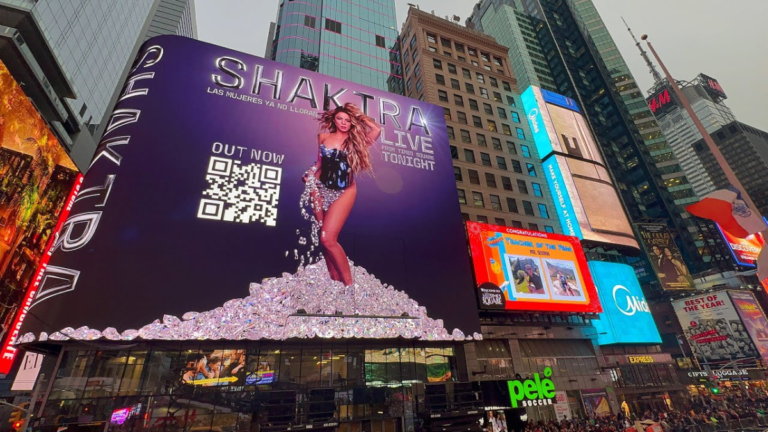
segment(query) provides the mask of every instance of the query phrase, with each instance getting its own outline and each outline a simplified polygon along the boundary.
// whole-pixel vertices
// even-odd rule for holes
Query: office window
[[[487,147],[487,143],[486,138],[484,135],[478,133],[476,134],[477,142],[478,146],[485,147]]]
[[[472,99],[469,99],[469,105],[472,110],[477,111],[479,110],[477,101]]]
[[[502,226],[506,226],[505,221],[504,219],[500,218],[494,218],[494,223],[497,225]]]
[[[454,159],[459,160],[458,149],[456,146],[451,145],[450,148],[451,155],[452,159]],[[452,128],[450,128],[451,130],[451,134],[452,132]]]
[[[520,139],[525,139],[525,135],[523,130],[520,128],[516,128],[517,136]]]
[[[427,36],[428,42],[432,43],[436,43],[436,36],[434,34],[428,33],[427,32]]]
[[[452,119],[451,113],[450,109],[446,108],[444,108],[444,116],[447,121]]]
[[[465,68],[462,68],[463,77],[466,79],[471,79],[471,74],[469,70]]]
[[[545,232],[550,233],[555,233],[554,228],[551,226],[549,226],[545,225],[544,228],[545,228]]]
[[[469,214],[465,213],[461,213],[463,222],[464,221],[470,221],[470,217]]]
[[[463,130],[460,131],[461,134],[462,142],[469,143],[471,143],[471,140],[469,131]],[[473,163],[474,161],[474,156],[472,161]]]
[[[506,141],[507,149],[510,154],[516,155],[517,153],[516,147],[514,142],[510,141]]]
[[[487,216],[481,215],[477,215],[477,221],[481,223],[488,223],[488,220]]]
[[[539,231],[539,229],[538,224],[534,223],[529,223],[529,229],[535,231]]]
[[[522,145],[521,143],[521,150],[523,157],[530,158],[531,156],[529,148],[527,145]]]
[[[485,79],[484,75],[480,73],[476,73],[476,78],[479,83],[484,84],[485,84]]]
[[[479,185],[480,184],[479,175],[478,171],[474,170],[468,169],[468,175],[470,183],[473,184]]]
[[[476,127],[482,128],[483,126],[481,118],[478,116],[472,116],[473,120],[473,125]]]
[[[443,75],[437,74],[435,75],[436,79],[436,82],[441,85],[445,85],[445,78]]]
[[[493,77],[489,77],[490,85],[493,87],[498,88],[498,81]]]
[[[477,61],[472,60],[471,63],[473,66],[478,67],[479,67],[479,65]]]
[[[443,54],[448,57],[452,57],[452,52],[448,51],[444,51]]]
[[[450,63],[447,64],[447,65],[449,73],[453,74],[457,74],[457,70],[456,66]]]
[[[412,80],[409,78],[406,83],[406,86],[408,90],[410,90],[412,86]]]
[[[316,27],[316,17],[311,16],[309,15],[305,15],[304,20],[304,25],[311,28],[315,29]],[[378,41],[378,37],[381,37],[377,35],[377,43]]]
[[[506,96],[507,101],[507,105],[511,106],[512,107],[516,107],[516,104],[514,98],[511,96]]]
[[[490,120],[487,121],[488,126],[488,130],[495,132],[497,131],[497,127],[495,122]]]
[[[515,199],[510,197],[507,197],[506,199],[509,213],[510,212],[519,213],[518,207]]]
[[[488,187],[497,188],[496,180],[494,174],[490,173],[485,173],[486,184]]]
[[[440,39],[441,41],[442,46],[450,49],[452,48],[452,44],[450,40],[441,37]]]
[[[543,196],[541,186],[540,184],[532,182],[532,188],[534,195],[538,197],[542,197]]]
[[[442,90],[438,90],[438,94],[439,100],[444,102],[448,102],[448,97],[447,92],[446,92]]]
[[[455,136],[453,127],[449,126],[447,126],[448,133],[449,139],[454,140],[455,140]]]
[[[482,153],[481,151],[481,157],[482,165],[490,167],[492,167],[490,155],[486,153]]]
[[[493,58],[495,66],[503,66],[502,60],[499,58],[494,56]]]
[[[407,50],[404,51],[403,58],[407,64],[410,58],[409,54],[409,50],[405,49]]]
[[[493,115],[493,112],[492,107],[490,104],[484,103],[483,104],[484,111],[486,114]]]
[[[518,113],[513,111],[512,110],[511,115],[513,122],[518,123],[520,123],[520,118]]]
[[[488,54],[484,53],[481,52],[481,59],[486,62],[490,62],[490,59]]]
[[[493,149],[499,151],[503,151],[502,147],[501,142],[498,138],[492,137],[492,145]]]
[[[523,172],[522,169],[521,164],[519,161],[512,159],[512,163],[513,171],[517,173],[521,173]]]
[[[480,96],[486,99],[489,99],[489,95],[487,90],[484,88],[480,87]]]
[[[480,208],[484,207],[484,202],[483,198],[482,193],[478,192],[473,192],[473,202],[475,207],[480,207]]]
[[[458,106],[464,106],[463,98],[459,95],[454,95],[454,103]]]
[[[502,81],[502,86],[505,91],[511,91],[511,87],[510,83],[506,82],[507,81]],[[510,99],[513,101],[515,101],[514,100],[511,96],[507,96],[507,100],[509,103]],[[514,106],[514,102],[512,102],[510,105]]]
[[[477,53],[475,49],[470,47],[468,47],[467,50],[468,54],[472,56],[477,56]]]
[[[457,56],[457,59],[462,62],[466,62],[466,59],[465,58],[461,56]]]
[[[539,211],[542,218],[548,219],[549,217],[547,208],[545,204],[539,203],[538,206]]]
[[[416,64],[414,68],[414,75],[417,77],[421,76],[420,75],[420,64]]]
[[[475,158],[474,153],[472,150],[468,149],[464,149],[465,159],[466,162],[475,163]]]
[[[428,50],[431,52],[435,53],[437,52],[437,48],[433,46],[428,46]]]
[[[463,181],[463,179],[461,169],[460,167],[454,166],[454,172],[455,180],[459,182]]]
[[[464,48],[463,44],[455,43],[454,44],[455,50],[458,52],[464,53]]]
[[[510,126],[506,124],[502,124],[502,130],[505,135],[511,136],[512,134]]]
[[[465,205],[467,204],[466,195],[465,191],[461,189],[457,189],[458,193],[458,197],[459,201],[460,204]]]
[[[517,180],[518,190],[523,194],[529,194],[527,186],[524,180]]]
[[[518,221],[512,220],[512,227],[517,228],[523,228],[523,226],[522,222]]]
[[[529,175],[533,177],[536,177],[536,173],[534,165],[529,163],[526,163],[526,166],[528,174]]]
[[[501,178],[502,180],[502,188],[505,190],[509,191],[513,191],[511,180],[509,177],[502,176]]]
[[[465,113],[461,112],[457,112],[458,122],[465,124],[467,124],[467,118]]]
[[[495,195],[489,195],[490,200],[491,204],[491,208],[494,210],[501,211],[502,209],[500,199],[500,197]]]
[[[465,88],[467,93],[473,94],[475,93],[473,85],[469,83],[465,83]]]
[[[524,213],[531,216],[535,216],[532,204],[531,202],[524,200],[523,201]]]
[[[379,35],[377,35],[375,36],[376,42],[376,46],[384,48],[386,47],[386,41],[384,37]]]
[[[332,20],[326,18],[325,27],[326,30],[340,34],[342,33],[342,28],[341,23],[336,21]]]
[[[497,107],[498,116],[503,119],[505,119],[507,118],[506,111],[505,109],[501,107]]]
[[[415,63],[416,59],[417,61],[418,54],[418,50],[414,50],[412,53],[411,57]]]
[[[433,67],[436,69],[442,70],[442,63],[440,60],[434,59],[433,60]],[[406,58],[407,56],[407,51],[406,53]]]
[[[452,88],[456,90],[460,90],[460,84],[458,80],[456,79],[450,79],[451,85]]]
[[[410,65],[406,64],[405,67],[405,72],[404,76],[408,76],[410,73]]]
[[[493,100],[498,102],[502,102],[501,94],[497,92],[493,92]]]
[[[490,72],[491,70],[492,72],[492,68],[488,65],[483,65],[483,69],[484,69]]]
[[[415,49],[415,48],[417,41],[416,35],[413,35],[410,41],[410,45],[411,49]]]
[[[505,170],[509,169],[507,167],[506,160],[504,157],[500,156],[496,156],[497,164],[499,169]]]
[[[416,83],[416,88],[417,92],[421,92],[422,88],[423,88],[423,84],[421,79],[417,79],[419,80]]]

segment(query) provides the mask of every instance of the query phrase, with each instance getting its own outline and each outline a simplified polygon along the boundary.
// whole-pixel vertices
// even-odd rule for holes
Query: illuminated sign
[[[30,352],[26,352],[21,364],[17,372],[11,388],[12,391],[32,391],[37,378],[42,367],[44,355]]]
[[[140,403],[133,406],[113,410],[110,420],[110,423],[119,425],[123,425],[127,420],[133,417],[138,415],[141,411],[142,406]]]
[[[480,329],[472,292],[465,289],[473,280],[466,254],[466,237],[458,201],[446,125],[441,107],[180,36],[160,36],[144,43],[107,125],[82,190],[64,227],[29,312],[46,319],[25,321],[20,340],[133,340],[280,340],[296,338],[427,338],[439,340],[464,340]],[[190,385],[244,383],[244,377],[213,375],[203,367],[185,378]],[[124,314],[126,303],[140,300],[142,306]]]
[[[629,265],[609,262],[589,261],[589,268],[596,285],[603,309],[600,319],[593,321],[598,337],[598,345],[604,345],[623,343],[661,343],[661,338],[637,277],[633,268]]]
[[[480,307],[485,309],[500,308],[510,310],[528,310],[596,313],[601,311],[600,304],[580,243],[576,237],[467,222],[470,247],[480,303]],[[502,300],[497,304],[496,299]]]
[[[635,225],[642,244],[655,271],[663,290],[670,290],[693,289],[694,285],[692,278],[673,236],[666,224],[640,223]]]
[[[743,323],[743,328],[737,325],[736,330],[739,334],[746,330],[761,356],[764,361],[768,361],[768,320],[752,292],[748,291],[729,291],[729,295],[734,304],[735,308]]]
[[[550,378],[552,375],[552,371],[550,367],[545,367],[542,378],[538,373],[534,373],[534,378],[530,379],[508,381],[508,386],[512,408],[551,405],[554,403],[553,399],[556,395],[554,383]]]
[[[672,96],[673,91],[669,87],[664,87],[663,89],[654,94],[646,100],[650,109],[654,115],[659,115],[667,112],[677,106]]]
[[[542,159],[546,179],[558,213],[563,232],[589,242],[612,248],[626,248],[634,251],[639,248],[630,224],[606,166],[599,148],[587,122],[573,99],[532,86],[523,92],[521,97],[531,128],[538,153]]]
[[[633,364],[638,363],[654,363],[654,358],[651,356],[627,356],[629,362]]]
[[[709,95],[715,99],[726,99],[727,96],[722,87],[717,80],[704,74],[700,74],[701,81],[705,90]]]
[[[749,236],[743,239],[734,236],[723,230],[718,224],[717,226],[727,243],[736,263],[743,266],[752,267],[756,267],[756,261],[765,243],[765,241],[761,233],[757,233]]]

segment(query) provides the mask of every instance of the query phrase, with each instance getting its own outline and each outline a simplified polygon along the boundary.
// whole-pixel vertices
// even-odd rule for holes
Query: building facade
[[[399,92],[399,81],[401,77],[400,60],[397,44],[396,11],[394,0],[380,0],[367,2],[362,0],[311,0],[296,2],[289,0],[280,0],[271,49],[267,49],[273,60],[379,89]]]
[[[715,255],[703,240],[697,223],[685,212],[684,207],[694,202],[697,198],[672,149],[667,143],[626,64],[591,1],[582,2],[543,0],[483,0],[477,4],[467,24],[498,38],[509,47],[509,56],[516,75],[520,75],[523,85],[536,85],[575,99],[585,110],[585,114],[597,139],[632,222],[652,220],[666,222],[678,235],[677,242],[692,273],[710,270]],[[652,275],[643,259],[630,262],[641,274]],[[643,279],[644,284],[656,284],[652,276]],[[519,29],[508,33],[508,28]]]
[[[150,20],[149,27],[144,34],[144,40],[157,36],[163,35],[174,34],[191,38],[197,39],[197,27],[194,0],[160,0],[155,11]]]

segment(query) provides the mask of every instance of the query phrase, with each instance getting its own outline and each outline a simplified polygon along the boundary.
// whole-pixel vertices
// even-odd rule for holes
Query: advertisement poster
[[[603,389],[589,389],[587,390],[582,390],[581,393],[584,406],[589,417],[599,417],[613,414],[612,413],[608,397],[608,393]]]
[[[246,350],[216,350],[209,352],[201,352],[187,359],[187,364],[182,376],[182,382],[189,385],[207,387],[215,386],[238,385],[243,385],[246,380]]]
[[[583,312],[596,313],[602,310],[579,240],[574,237],[471,222],[466,222],[480,305],[481,308],[492,309]]]
[[[692,278],[672,234],[665,224],[639,223],[635,225],[641,242],[656,273],[662,287],[665,290],[694,289]]]
[[[600,315],[600,319],[592,321],[598,334],[598,345],[606,345],[620,343],[637,343],[642,344],[661,343],[661,338],[633,267],[623,264],[608,262],[590,261],[589,266],[593,279],[596,284],[603,311]]]
[[[737,332],[741,335],[746,330],[761,356],[764,361],[768,361],[768,321],[762,309],[758,303],[753,293],[748,291],[728,291],[738,314],[742,320],[742,324],[736,324],[735,332]]]
[[[760,355],[728,295],[725,291],[713,293],[672,301],[673,306],[688,342],[694,352],[696,359],[701,367],[708,365],[711,369],[716,369],[726,365],[730,368],[754,368]]]
[[[140,50],[80,193],[64,228],[22,330],[22,343],[42,339],[166,339],[284,340],[294,338],[419,338],[431,340],[465,340],[480,329],[474,305],[464,227],[459,207],[443,108],[187,38],[165,35],[148,41]],[[141,308],[125,307],[139,301]]]
[[[508,432],[507,413],[503,410],[488,410],[485,417],[483,427],[484,432]]]
[[[80,175],[76,167],[5,65],[0,60],[0,340],[9,342],[14,321],[22,307],[27,289],[34,280],[47,246],[64,207]],[[8,373],[6,365],[0,365],[0,373]]]
[[[722,230],[718,224],[718,228],[723,236],[737,264],[749,267],[756,267],[756,261],[765,243],[764,239],[761,233],[757,233],[749,236],[743,239],[734,236]]]
[[[556,401],[554,405],[555,413],[556,417],[558,421],[571,420],[572,416],[569,405],[567,394],[565,391],[557,391],[555,399]]]

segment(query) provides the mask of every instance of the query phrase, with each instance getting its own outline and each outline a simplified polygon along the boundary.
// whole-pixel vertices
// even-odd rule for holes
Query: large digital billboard
[[[471,222],[466,222],[480,308],[495,309],[564,312],[598,313],[602,311],[592,278],[589,272],[584,254],[578,239],[574,237]]]
[[[625,264],[607,262],[589,261],[589,267],[597,288],[603,311],[600,315],[600,319],[592,321],[598,334],[598,344],[605,345],[624,343],[639,344],[656,344],[661,343],[661,338],[633,267]]]
[[[635,225],[641,242],[656,273],[661,285],[664,290],[694,289],[694,284],[691,274],[684,261],[672,234],[666,224],[648,223],[637,223]]]
[[[761,251],[766,242],[761,233],[756,233],[742,239],[734,236],[723,230],[718,224],[717,226],[727,243],[736,263],[743,266],[752,267],[756,267],[756,262]]]
[[[186,38],[165,35],[144,44],[120,96],[84,184],[65,225],[22,330],[21,341],[77,339],[282,339],[311,337],[421,338],[431,340],[464,340],[480,330],[476,309],[472,307],[471,274],[442,108],[297,68]]]
[[[727,365],[726,369],[741,368],[753,368],[757,366],[756,360],[760,357],[760,353],[747,332],[727,292],[721,291],[672,301],[673,307],[698,363],[703,368],[707,366],[713,369],[719,368]]]
[[[746,330],[764,361],[768,361],[768,321],[762,309],[758,303],[753,293],[748,291],[729,291],[729,294],[734,304],[735,309],[742,320],[742,324],[736,324],[735,331],[742,333]]]
[[[16,336],[17,319],[24,311],[28,289],[37,280],[38,270],[45,260],[47,247],[52,239],[58,222],[80,177],[78,170],[57,139],[5,65],[0,60],[0,340],[7,349],[0,361],[0,373],[8,373],[14,356],[9,340]]]
[[[609,172],[587,122],[573,99],[535,87],[529,87],[521,96],[545,174],[563,232],[595,244],[607,247],[619,247],[636,253],[639,247]]]

